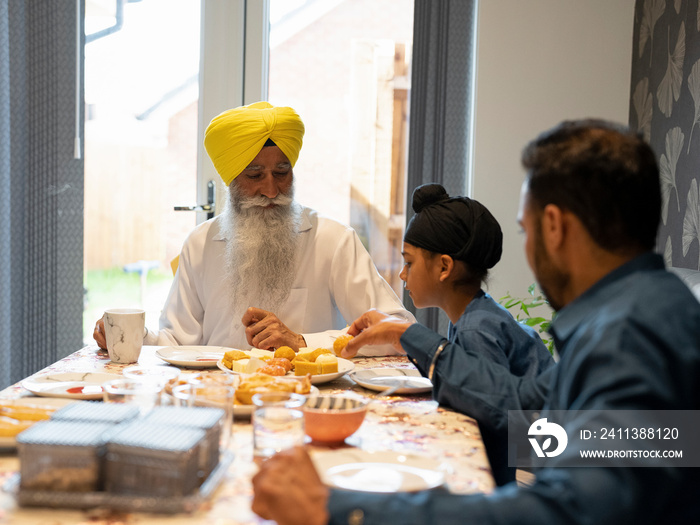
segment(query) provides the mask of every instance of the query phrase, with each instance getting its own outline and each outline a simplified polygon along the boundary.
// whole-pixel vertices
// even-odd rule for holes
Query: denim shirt
[[[455,351],[460,347],[469,357],[479,356],[505,368],[515,378],[532,379],[554,364],[554,360],[536,332],[530,327],[518,323],[504,307],[498,304],[487,294],[480,289],[455,324],[450,323],[447,336]],[[515,480],[515,468],[507,466],[507,433],[491,427],[488,417],[482,416],[475,404],[484,400],[476,397],[483,393],[492,396],[494,384],[475,385],[472,379],[469,383],[469,391],[465,393],[464,380],[460,373],[471,366],[468,361],[456,363],[452,375],[443,378],[433,392],[435,399],[444,405],[476,418],[478,422],[495,481],[499,485]],[[405,347],[409,356],[413,355],[413,348]],[[505,406],[503,416],[507,418],[507,409],[512,407]],[[483,375],[480,380],[488,380],[489,375]]]
[[[553,364],[552,356],[542,342],[539,336],[531,327],[519,324],[505,308],[494,301],[491,296],[479,290],[455,325],[450,323],[448,329],[448,340],[461,347],[490,356],[493,361],[507,367],[512,374],[521,377],[535,376]]]
[[[532,409],[582,410],[599,409],[700,410],[700,304],[677,276],[665,271],[662,258],[649,252],[616,269],[559,312],[551,327],[562,360],[535,378],[517,378],[486,359],[472,359],[476,367],[463,382],[465,395],[472,398],[482,417],[492,416],[491,426],[503,428],[503,410],[505,406]],[[520,488],[513,482],[487,495],[454,495],[442,490],[386,495],[332,491],[329,503],[332,524],[347,523],[347,516],[361,512],[364,525],[394,522],[405,524],[439,523],[445,525],[474,523],[485,524],[626,524],[695,523],[700,515],[700,468],[606,467],[556,467],[539,470],[534,485]],[[429,369],[432,357],[444,338],[432,336],[412,327],[409,342],[428,345],[411,357],[421,370]],[[465,373],[455,367],[456,361],[466,365],[469,359],[458,359],[463,353],[446,348],[435,364],[433,379],[437,388],[455,374]],[[482,373],[493,375],[481,378],[478,396],[470,392]]]

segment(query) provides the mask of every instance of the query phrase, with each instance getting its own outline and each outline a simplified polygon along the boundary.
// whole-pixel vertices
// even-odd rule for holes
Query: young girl
[[[353,323],[348,333],[356,336],[342,353],[342,357],[352,357],[365,344],[392,343],[396,349],[406,353],[419,370],[433,381],[433,397],[441,403],[476,418],[479,423],[496,482],[502,484],[514,479],[515,469],[507,466],[507,407],[498,405],[499,391],[503,388],[513,388],[513,378],[533,378],[554,364],[552,357],[534,330],[516,322],[510,313],[481,289],[489,271],[500,259],[502,251],[502,233],[498,222],[482,204],[467,197],[450,197],[440,184],[428,184],[415,189],[413,196],[413,207],[415,214],[407,226],[403,247],[404,266],[400,275],[416,307],[440,307],[449,318],[448,340],[423,326],[409,323],[374,310],[366,313]]]

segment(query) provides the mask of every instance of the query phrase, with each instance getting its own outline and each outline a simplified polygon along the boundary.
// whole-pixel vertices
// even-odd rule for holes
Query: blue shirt
[[[493,425],[501,427],[504,407],[531,409],[561,409],[699,410],[700,403],[700,304],[680,280],[665,270],[660,256],[649,253],[638,257],[612,272],[559,312],[551,327],[561,361],[535,378],[516,378],[487,360],[477,362],[477,371],[469,375],[479,384],[475,394],[468,379],[463,382],[463,390],[483,415],[491,413],[497,420]],[[512,482],[488,495],[453,495],[442,490],[388,495],[332,491],[329,506],[332,524],[347,523],[347,517],[354,509],[362,509],[365,525],[399,522],[403,524],[439,523],[444,525],[473,523],[486,524],[616,524],[695,523],[700,515],[700,468],[651,468],[647,467],[575,468],[542,468],[532,486],[523,488]],[[448,382],[454,363],[470,361],[459,357],[461,353],[446,347],[436,364],[435,383]],[[422,367],[428,367],[439,341],[415,359]],[[479,372],[494,374],[479,380]],[[575,449],[575,436],[566,449]]]
[[[519,378],[533,378],[554,364],[554,360],[536,332],[530,327],[519,324],[505,308],[497,303],[480,289],[455,325],[450,323],[448,330],[449,341],[455,346],[442,351],[466,352],[467,359],[473,360],[476,355],[481,360],[485,359],[505,368],[512,375]],[[474,366],[468,362],[457,362],[449,377],[443,377],[433,391],[433,397],[442,404],[473,417],[478,421],[495,481],[499,485],[515,480],[515,467],[508,467],[507,444],[507,433],[490,427],[485,415],[483,424],[473,396],[475,392],[471,390],[471,396],[464,396],[464,370]],[[402,343],[409,357],[419,352],[413,339],[408,344],[409,336]],[[493,391],[493,386],[488,384],[481,388],[488,389],[490,395]],[[423,354],[429,346],[420,348]],[[427,371],[418,366],[426,376]]]
[[[553,364],[553,358],[536,332],[530,327],[518,323],[506,309],[497,303],[487,294],[479,290],[455,325],[450,323],[448,330],[449,341],[462,348],[478,353],[507,368],[513,374],[520,377],[535,376]],[[408,347],[407,351],[410,357],[412,348]]]

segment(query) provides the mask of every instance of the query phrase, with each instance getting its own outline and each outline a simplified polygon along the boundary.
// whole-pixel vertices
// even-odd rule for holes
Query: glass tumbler
[[[211,407],[223,409],[224,414],[220,421],[221,428],[220,433],[220,449],[223,453],[228,447],[230,442],[233,418],[233,406],[235,389],[225,384],[212,382],[202,382],[194,381],[189,383],[173,388],[173,396],[175,399],[175,404],[179,406],[200,407]]]
[[[253,447],[254,461],[259,463],[278,452],[299,445],[303,445],[305,440],[304,417],[301,408],[307,399],[301,394],[281,392],[256,393],[252,398],[255,407],[253,414]]]
[[[148,383],[153,383],[159,386],[161,390],[161,395],[160,404],[165,405],[169,404],[169,396],[166,395],[164,390],[167,383],[178,378],[181,373],[180,369],[172,366],[163,365],[141,366],[140,365],[125,367],[122,373],[125,378]]]
[[[134,404],[138,406],[141,415],[145,414],[160,404],[160,398],[163,386],[159,384],[126,378],[122,378],[107,382],[103,386],[103,401],[106,403],[123,403]]]

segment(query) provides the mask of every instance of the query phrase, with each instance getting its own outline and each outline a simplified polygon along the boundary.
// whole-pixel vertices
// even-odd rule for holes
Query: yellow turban
[[[259,153],[268,139],[272,139],[288,159],[293,167],[298,159],[305,128],[299,116],[291,107],[275,107],[267,102],[258,102],[252,104],[227,110],[214,118],[205,131],[204,145],[217,171],[227,186],[248,166]]]

